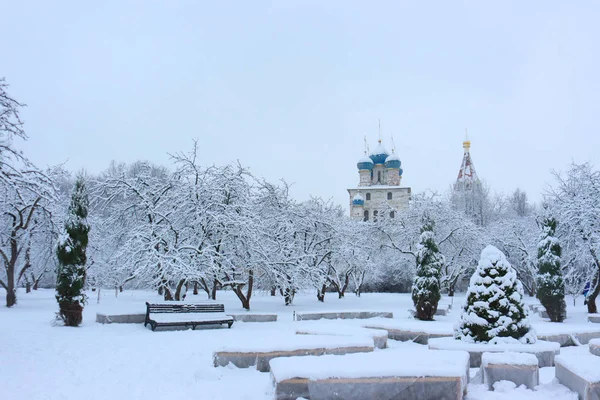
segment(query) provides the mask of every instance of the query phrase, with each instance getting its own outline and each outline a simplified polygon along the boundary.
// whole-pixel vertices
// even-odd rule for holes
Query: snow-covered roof
[[[358,193],[354,196],[353,201],[359,201],[364,200],[363,196],[362,196],[359,191],[359,193]]]
[[[373,162],[365,153],[358,161],[358,163],[370,163],[372,164]]]
[[[393,153],[387,157],[385,161],[386,161],[386,162],[395,160],[400,161],[399,157],[394,153]]]
[[[377,146],[371,151],[371,155],[389,154],[383,145],[381,141],[379,141]]]

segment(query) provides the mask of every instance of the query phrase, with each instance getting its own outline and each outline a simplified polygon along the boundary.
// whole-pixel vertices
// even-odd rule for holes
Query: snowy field
[[[279,321],[270,323],[234,323],[233,328],[153,332],[139,324],[116,324],[104,325],[95,323],[95,312],[120,313],[145,312],[145,301],[161,301],[160,297],[151,292],[125,291],[115,298],[114,292],[103,292],[99,305],[95,293],[91,293],[82,324],[78,329],[52,325],[57,306],[53,290],[40,290],[31,294],[19,293],[18,304],[11,309],[0,307],[0,382],[3,398],[22,399],[84,399],[89,400],[112,399],[161,399],[167,397],[177,399],[273,399],[274,393],[268,374],[251,369],[238,369],[234,367],[212,367],[212,353],[224,345],[238,345],[277,342],[300,327],[336,327],[339,331],[364,324],[365,320],[346,320],[293,322],[293,311],[392,311],[395,319],[380,319],[376,321],[408,326],[417,322],[408,317],[412,304],[409,294],[364,294],[360,299],[351,294],[340,301],[335,294],[328,294],[324,303],[319,303],[313,293],[297,295],[292,306],[284,306],[282,298],[256,292],[251,304],[253,313],[277,313]],[[540,374],[541,385],[534,391],[515,387],[509,382],[502,382],[494,393],[487,391],[485,386],[474,382],[469,385],[467,399],[533,399],[570,400],[578,397],[554,380],[554,368],[542,368]],[[534,315],[530,317],[534,327],[539,333],[596,328],[595,324],[586,323],[586,311],[578,298],[579,307],[572,307],[572,299],[567,299],[569,316],[565,324],[551,324]],[[456,296],[452,313],[429,324],[441,330],[450,329],[458,319],[464,297]],[[244,313],[239,302],[232,292],[218,293],[218,300],[224,303],[228,313]],[[389,340],[390,349],[376,351],[396,352],[401,363],[403,349],[420,345]],[[588,353],[587,346],[561,348],[562,355]],[[187,297],[189,301],[204,300],[205,295]],[[451,302],[449,298],[443,297],[442,304]],[[6,293],[0,290],[3,300]]]

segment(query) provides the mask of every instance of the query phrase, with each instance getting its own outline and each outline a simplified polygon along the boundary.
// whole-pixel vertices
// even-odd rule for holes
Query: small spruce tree
[[[416,271],[416,275],[412,287],[412,298],[416,312],[416,317],[421,320],[432,320],[437,310],[438,304],[441,297],[440,290],[440,281],[441,271],[445,262],[444,256],[440,252],[434,239],[434,222],[426,215],[423,220],[423,224],[417,248],[416,262],[417,266]]]
[[[82,313],[86,298],[84,290],[86,271],[86,250],[90,228],[87,222],[88,206],[88,198],[83,176],[79,175],[75,183],[65,225],[65,232],[60,239],[57,249],[58,266],[57,275],[56,296],[59,306],[59,316],[67,326],[78,326],[82,321]]]
[[[502,252],[493,246],[487,246],[482,252],[478,266],[470,281],[467,297],[467,302],[464,306],[460,321],[455,331],[455,338],[468,342],[496,343],[512,339],[501,339],[502,338],[511,338],[522,343],[533,343],[537,340],[527,320],[523,302],[523,290],[521,282],[517,278],[516,273]]]
[[[538,246],[537,297],[545,308],[549,317],[552,322],[562,322],[566,317],[565,287],[560,264],[561,248],[559,240],[555,235],[557,226],[557,222],[555,218],[551,216],[545,216],[541,222],[542,236]]]

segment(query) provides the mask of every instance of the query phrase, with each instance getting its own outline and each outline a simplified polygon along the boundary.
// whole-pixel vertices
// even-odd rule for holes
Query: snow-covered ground
[[[238,369],[234,367],[213,368],[212,355],[215,350],[229,344],[237,345],[276,342],[283,336],[292,335],[299,326],[326,327],[336,325],[340,328],[364,325],[364,320],[346,320],[293,322],[293,313],[303,311],[393,311],[395,320],[378,318],[377,322],[412,323],[408,311],[413,306],[408,294],[363,294],[360,299],[351,294],[341,300],[334,294],[328,294],[324,303],[319,303],[313,293],[296,295],[293,306],[284,306],[282,298],[256,292],[252,299],[252,313],[276,313],[280,321],[272,323],[234,323],[233,328],[153,332],[139,324],[117,324],[103,325],[95,323],[95,312],[120,313],[145,312],[144,301],[159,301],[160,297],[151,292],[125,291],[116,298],[113,291],[102,292],[101,304],[96,304],[96,293],[89,293],[90,299],[84,311],[84,322],[78,329],[52,325],[57,307],[52,290],[40,290],[29,294],[19,291],[18,304],[10,309],[0,306],[0,383],[2,398],[25,399],[157,399],[166,397],[180,399],[273,399],[274,393],[268,374],[251,369]],[[556,400],[577,399],[576,395],[554,381],[554,368],[542,368],[540,376],[541,384],[535,392],[503,381],[494,392],[487,391],[484,385],[470,383],[467,400],[497,399],[547,399]],[[564,329],[595,328],[594,324],[586,323],[586,309],[581,305],[573,308],[569,298],[568,317],[566,324],[553,324],[542,321],[537,315],[530,318],[536,331],[546,333]],[[464,297],[456,296],[452,313],[428,324],[451,327],[458,319]],[[244,313],[234,293],[224,292],[217,295],[228,313]],[[561,355],[587,353],[588,346],[561,348]],[[389,340],[390,347],[398,349],[420,345]],[[203,294],[187,297],[190,301],[206,299]],[[443,298],[442,303],[449,303],[451,299]],[[0,290],[0,295],[3,300],[6,293]]]

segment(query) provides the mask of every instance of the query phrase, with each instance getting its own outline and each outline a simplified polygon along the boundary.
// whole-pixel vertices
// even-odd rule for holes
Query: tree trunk
[[[289,288],[289,287],[284,289],[284,297],[285,305],[287,306],[292,305],[295,294],[295,291]]]
[[[342,287],[340,291],[338,291],[338,293],[339,299],[343,298],[345,294],[345,292],[349,284],[349,281],[350,275],[346,273],[344,285]]]
[[[324,302],[325,292],[326,294],[327,285],[324,283],[321,289],[322,290],[317,290],[317,297],[318,301],[323,302]]]
[[[185,280],[180,280],[176,288],[175,297],[174,296],[175,301],[181,301],[185,299],[185,291],[183,291],[183,288],[186,287],[185,284]]]
[[[243,293],[243,288],[244,284],[241,284],[232,286],[232,289],[237,296],[240,300],[242,304],[243,308],[249,311],[250,309],[250,300],[252,295],[253,287],[253,281],[254,279],[253,270],[249,270],[247,289],[246,294]]]
[[[213,300],[216,300],[217,288],[218,284],[218,280],[216,279],[214,279],[213,286],[211,292],[210,298]]]
[[[448,288],[448,296],[450,297],[454,297],[455,291],[454,284],[452,285]]]
[[[16,304],[16,292],[13,288],[12,290],[7,290],[6,299],[6,305],[7,307],[11,307]]]
[[[158,295],[161,296],[163,295],[163,288],[164,287],[160,286],[158,288]]]
[[[276,289],[278,289],[274,286],[271,288],[270,295],[274,297],[275,295],[276,297]]]
[[[38,278],[38,279],[34,281],[33,290],[36,291],[38,290],[38,287],[40,278]]]
[[[164,297],[163,295],[164,301],[172,301],[174,300],[171,292],[169,288],[168,287],[164,287],[163,289]]]
[[[121,284],[119,287],[119,292],[123,293],[121,292],[123,292],[123,287]]]
[[[27,279],[26,284],[26,293],[30,293],[31,291],[31,284]]]
[[[599,276],[600,278],[600,269],[597,269],[596,274],[594,278],[592,283],[593,291],[592,290],[587,298],[586,297],[587,303],[588,313],[597,313],[596,299],[600,291]]]
[[[199,291],[198,290],[198,282],[196,281],[194,281],[193,291],[193,295],[198,295]]]

